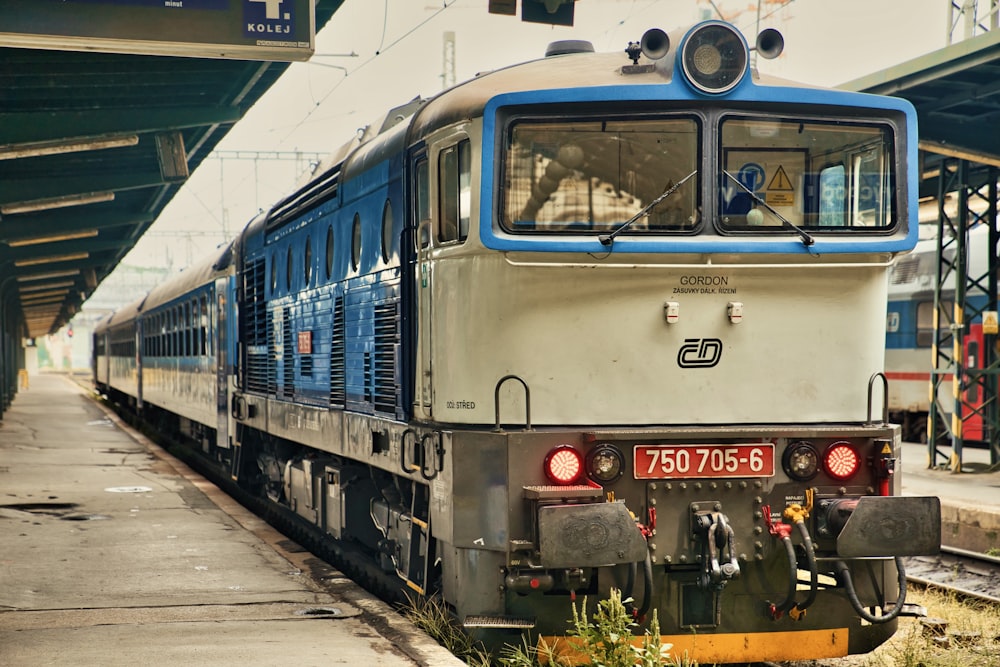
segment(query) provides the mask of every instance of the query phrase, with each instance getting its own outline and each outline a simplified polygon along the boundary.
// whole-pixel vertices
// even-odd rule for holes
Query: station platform
[[[990,464],[990,452],[983,448],[964,447],[962,454],[962,472],[953,472],[947,467],[932,467],[927,444],[904,443],[901,465],[903,495],[918,496],[937,496],[941,499],[942,522],[942,544],[975,552],[984,552],[1000,548],[1000,469],[994,469]],[[951,448],[942,449],[939,445],[938,450],[945,457],[937,456],[938,462],[947,461],[951,454]]]
[[[418,665],[441,667],[464,664],[384,604],[255,517],[162,449],[126,428],[66,376],[33,375],[0,421],[0,665],[206,665]]]

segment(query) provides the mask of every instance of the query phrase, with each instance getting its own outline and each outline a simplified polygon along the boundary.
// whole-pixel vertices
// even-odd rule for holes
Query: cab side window
[[[471,143],[465,140],[440,152],[438,161],[440,226],[438,232],[438,240],[444,243],[464,241],[468,235],[471,213]]]
[[[429,230],[431,214],[430,207],[429,165],[426,159],[421,158],[415,165],[414,182],[417,222],[419,229],[419,247],[425,248],[430,244]]]

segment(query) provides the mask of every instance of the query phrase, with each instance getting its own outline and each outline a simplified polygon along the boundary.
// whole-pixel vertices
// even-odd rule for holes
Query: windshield
[[[891,129],[887,126],[846,122],[767,118],[726,118],[721,123],[719,190],[720,227],[727,230],[760,232],[772,229],[786,233],[795,229],[839,231],[885,229],[895,224],[892,201],[895,178]]]
[[[507,230],[517,232],[571,233],[598,233],[614,231],[696,170],[699,159],[699,124],[694,118],[673,117],[656,119],[606,120],[522,120],[510,125],[504,170],[505,193],[502,223]],[[698,177],[687,179],[671,196],[650,208],[648,213],[629,225],[625,233],[693,229],[698,222]]]

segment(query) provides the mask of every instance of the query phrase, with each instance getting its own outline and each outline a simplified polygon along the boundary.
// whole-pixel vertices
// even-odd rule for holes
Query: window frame
[[[698,110],[684,109],[641,109],[622,111],[619,105],[604,108],[595,106],[573,113],[547,113],[511,111],[503,116],[503,134],[498,137],[497,152],[500,157],[497,168],[498,184],[505,184],[508,180],[510,147],[514,141],[513,134],[518,125],[527,123],[544,124],[620,124],[632,122],[643,123],[681,121],[690,121],[693,138],[691,168],[674,179],[678,182],[692,172],[696,172],[690,180],[682,186],[685,190],[693,188],[693,198],[690,224],[676,225],[664,225],[651,229],[642,229],[640,225],[630,225],[624,233],[634,236],[650,235],[675,237],[697,235],[704,226],[704,171],[706,160],[706,128],[709,124],[708,116]],[[514,224],[508,213],[509,201],[507,186],[501,185],[495,202],[497,223],[503,233],[524,237],[535,235],[573,236],[586,238],[605,235],[615,230],[631,218],[632,214],[611,222],[591,222],[587,228],[580,223],[564,223],[550,222],[546,226],[530,228]],[[669,181],[664,189],[650,196],[650,202],[669,188]]]
[[[793,224],[811,234],[858,235],[891,235],[897,233],[905,221],[901,220],[895,184],[906,178],[906,174],[899,171],[902,167],[897,161],[898,133],[895,125],[887,118],[876,118],[812,114],[806,113],[795,115],[777,113],[724,110],[711,119],[716,145],[716,159],[720,182],[732,183],[722,172],[727,168],[726,151],[764,154],[769,151],[804,152],[803,174],[810,179],[797,184],[803,191],[793,206],[802,209],[799,213],[803,220],[792,220]],[[724,126],[730,121],[746,123],[759,122],[762,127],[769,123],[779,126],[789,124],[810,125],[818,127],[825,125],[842,131],[846,135],[854,127],[860,139],[853,144],[845,143],[836,150],[843,160],[836,160],[827,152],[811,152],[799,146],[785,146],[775,149],[764,146],[756,148],[726,143]],[[881,162],[880,200],[884,210],[878,214],[887,221],[884,226],[861,225],[860,196],[857,185],[864,174],[856,168],[859,159],[870,151],[877,138],[882,147]],[[713,222],[721,235],[761,234],[787,235],[795,231],[779,221],[763,206],[754,203],[753,208],[760,208],[770,225],[728,224],[726,215],[740,217],[738,213],[725,213],[724,206],[725,187],[720,187],[714,205],[718,208]],[[824,212],[820,180],[823,173],[838,166],[843,168],[842,216],[839,224],[826,226],[819,224],[830,212]],[[775,175],[771,173],[764,176],[763,191]],[[805,211],[808,197],[816,201],[809,213]],[[872,130],[870,139],[860,140],[863,130]],[[808,215],[815,219],[811,224],[803,218]]]

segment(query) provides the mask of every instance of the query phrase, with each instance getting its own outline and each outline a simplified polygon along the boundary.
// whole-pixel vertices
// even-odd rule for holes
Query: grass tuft
[[[407,594],[408,603],[403,608],[404,616],[442,646],[472,667],[490,667],[491,663],[490,655],[481,644],[468,635],[457,623],[445,604],[439,597],[421,596],[414,597]]]

